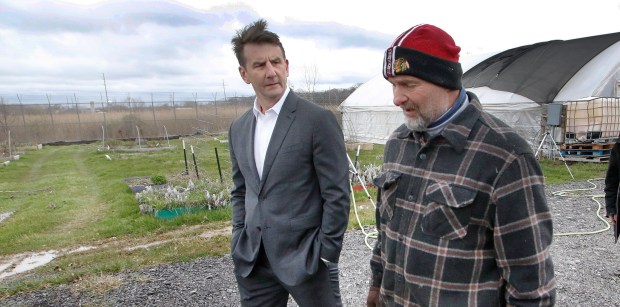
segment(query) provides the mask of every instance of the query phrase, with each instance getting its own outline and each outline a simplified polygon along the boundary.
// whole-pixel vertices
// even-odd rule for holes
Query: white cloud
[[[229,1],[219,0],[199,1],[133,0],[31,1],[5,0],[0,3],[0,92],[7,102],[14,102],[16,94],[51,93],[54,97],[75,93],[95,92],[98,96],[104,89],[101,75],[105,74],[109,92],[124,95],[141,92],[188,92],[210,97],[238,94],[251,94],[251,87],[240,79],[230,41],[236,30],[261,17],[268,19],[271,30],[281,35],[291,66],[290,82],[303,90],[305,66],[317,65],[320,89],[346,87],[363,82],[380,72],[384,48],[401,32],[418,23],[432,23],[445,29],[463,49],[461,54],[474,54],[505,49],[552,39],[567,39],[616,32],[620,2],[616,0],[589,2],[541,1],[525,0],[515,4],[483,0],[423,3],[408,1],[374,2],[320,0],[310,1]]]

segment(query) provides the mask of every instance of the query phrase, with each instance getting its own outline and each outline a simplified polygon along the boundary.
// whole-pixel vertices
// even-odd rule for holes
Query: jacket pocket
[[[233,253],[235,250],[240,238],[242,234],[245,230],[245,226],[242,228],[233,229],[231,237],[230,246],[231,253]]]
[[[307,229],[314,228],[318,227],[321,223],[322,219],[322,215],[318,214],[319,215],[306,216],[298,217],[290,219],[290,222],[289,227],[291,231],[302,231]]]
[[[293,153],[302,150],[304,147],[304,143],[300,143],[302,142],[294,144],[285,146],[284,146],[281,148],[279,153],[282,154],[289,153]]]
[[[421,226],[424,233],[430,235],[440,237],[447,240],[458,239],[465,237],[470,220],[471,214],[471,206],[476,196],[477,192],[470,188],[446,182],[439,182],[430,185],[426,188],[424,210]]]
[[[396,199],[396,191],[398,187],[398,183],[401,177],[402,177],[402,173],[394,170],[390,170],[383,173],[379,176],[373,179],[373,183],[379,190],[379,210],[381,218],[388,220],[391,220],[393,216]]]

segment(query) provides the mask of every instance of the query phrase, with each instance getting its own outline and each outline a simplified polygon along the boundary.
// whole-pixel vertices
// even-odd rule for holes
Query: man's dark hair
[[[282,43],[281,43],[278,35],[270,31],[266,31],[267,23],[264,19],[260,19],[246,26],[242,29],[237,31],[235,36],[232,38],[231,42],[233,46],[233,50],[238,60],[240,66],[245,67],[245,60],[243,52],[244,46],[247,44],[271,44],[279,46],[282,51],[284,58],[286,58],[285,52]]]

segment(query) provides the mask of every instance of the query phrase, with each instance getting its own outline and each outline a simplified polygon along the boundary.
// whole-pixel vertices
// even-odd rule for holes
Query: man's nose
[[[272,64],[268,62],[266,65],[266,76],[268,77],[272,77],[276,76],[275,68]]]
[[[401,94],[399,90],[395,87],[393,90],[393,104],[399,107],[404,104],[407,100],[407,98],[406,96]]]

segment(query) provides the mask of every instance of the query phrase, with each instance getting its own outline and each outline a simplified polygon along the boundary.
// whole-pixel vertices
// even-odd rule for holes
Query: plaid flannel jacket
[[[552,306],[555,302],[555,279],[549,248],[552,241],[552,219],[544,194],[544,177],[529,145],[508,126],[488,113],[483,112],[476,96],[469,92],[470,105],[436,137],[426,143],[418,133],[412,133],[403,125],[391,135],[385,147],[383,171],[374,181],[379,189],[377,208],[377,225],[379,233],[371,261],[372,285],[381,287],[380,301],[385,306]]]

